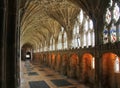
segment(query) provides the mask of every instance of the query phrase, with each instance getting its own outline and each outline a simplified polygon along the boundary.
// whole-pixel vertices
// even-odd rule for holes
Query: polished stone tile
[[[21,84],[20,88],[31,88],[30,85],[31,85],[30,82],[39,81],[44,81],[46,85],[47,84],[50,88],[90,88],[82,84],[80,84],[75,80],[69,79],[66,77],[62,75],[61,75],[57,72],[55,72],[55,71],[48,68],[44,66],[40,65],[32,65],[31,63],[27,62],[22,62],[21,65],[21,69],[22,67],[20,74],[21,72]],[[58,86],[54,84],[51,80],[61,80],[59,79],[63,80],[63,79],[71,84],[73,85],[68,85]],[[37,75],[33,75],[35,76],[30,75],[29,77],[28,73],[31,72],[35,72],[39,74]],[[35,68],[30,71],[27,70],[27,68]],[[64,81],[59,82],[64,84]],[[40,88],[42,88],[41,86]],[[44,86],[44,83],[43,84]],[[38,85],[39,87],[39,84]]]

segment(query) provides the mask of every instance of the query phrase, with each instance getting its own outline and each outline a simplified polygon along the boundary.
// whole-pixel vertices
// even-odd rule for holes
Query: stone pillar
[[[17,80],[15,79],[17,78],[16,75],[16,51],[17,53],[16,44],[17,44],[16,39],[17,35],[16,37],[17,33],[16,35],[16,5],[17,5],[15,0],[11,1],[6,0],[2,0],[3,2],[0,1],[0,6],[2,5],[6,5],[1,8],[0,9],[1,10],[0,13],[1,17],[0,15],[1,21],[0,26],[1,28],[0,33],[3,33],[0,36],[0,38],[2,38],[0,43],[2,44],[2,48],[1,46],[2,50],[1,49],[2,53],[1,57],[2,61],[0,61],[1,62],[2,62],[1,66],[0,67],[2,67],[2,71],[0,75],[2,75],[2,88],[14,88],[18,87],[16,85]]]
[[[102,69],[101,66],[102,68],[102,61],[101,63],[102,56],[101,59],[99,54],[98,56],[99,51],[98,51],[95,57],[95,88],[101,88],[101,81],[104,81],[100,78],[102,77],[101,73]]]
[[[7,9],[7,18],[6,33],[7,31],[6,35],[7,33],[6,40],[6,64],[5,62],[6,66],[6,88],[16,88],[16,58],[17,60],[16,55],[16,49],[17,51],[16,46],[16,36],[17,38],[16,33],[16,7],[17,9],[16,4],[17,6],[16,0],[13,0],[12,2],[8,0],[7,7],[8,11]]]
[[[99,45],[103,44],[102,43],[102,32],[104,27],[103,20],[103,15],[96,14],[98,15],[94,16],[96,17],[92,19],[93,21],[95,32],[95,65],[96,63],[95,68],[95,76],[96,74],[95,79],[96,83],[95,84],[97,88],[101,88],[101,80],[100,82],[101,78],[100,76],[101,76],[100,72],[101,74],[100,69],[101,71],[100,66],[101,68],[100,63],[101,65],[100,60],[100,55],[99,57],[100,53],[99,51],[100,49]]]
[[[17,67],[16,71],[17,75],[16,73],[17,80],[17,83],[15,83],[19,86],[20,86],[21,78],[21,58],[22,60],[21,55],[21,48],[22,50],[20,43],[20,21],[21,17],[20,19],[21,9],[19,9],[20,5],[20,1],[18,1],[17,4],[18,8],[17,6],[17,11],[19,11],[15,14],[17,14],[16,20],[17,18],[16,22],[17,20],[17,25],[16,23],[17,27],[16,26],[17,30],[16,33],[17,31],[16,35],[17,39],[16,37],[17,47],[17,55],[16,53],[17,57],[16,55],[17,59],[16,63]]]
[[[4,37],[4,25],[5,15],[5,11],[6,9],[4,5],[4,0],[0,0],[0,20],[1,18],[0,23],[0,88],[3,88],[4,86],[4,78],[5,80],[4,75],[4,48],[3,50],[4,42],[3,44],[4,40],[3,41]]]
[[[102,42],[102,33],[104,32],[102,32],[104,28],[103,20],[103,16],[99,16],[97,17],[92,19],[93,21],[95,33],[95,46],[97,46],[101,44],[102,44],[103,40]]]

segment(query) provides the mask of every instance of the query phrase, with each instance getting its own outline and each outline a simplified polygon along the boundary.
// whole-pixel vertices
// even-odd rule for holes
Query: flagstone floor
[[[30,86],[30,83],[35,81],[36,82],[41,81],[43,82],[44,80],[45,84],[46,84],[51,88],[90,88],[86,86],[82,84],[81,84],[75,80],[71,79],[68,78],[64,76],[59,74],[59,73],[54,71],[49,68],[40,66],[41,65],[33,65],[28,61],[24,62],[23,60],[21,63],[21,84],[20,88],[38,88],[38,87],[36,87],[39,85],[34,85]],[[39,88],[43,88],[45,87],[40,86],[42,87],[39,87]],[[55,80],[54,81],[54,82],[51,81]],[[63,79],[63,83],[62,81]]]

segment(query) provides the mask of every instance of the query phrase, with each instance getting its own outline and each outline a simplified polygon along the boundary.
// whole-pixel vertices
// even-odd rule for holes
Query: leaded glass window
[[[116,22],[119,20],[120,14],[119,8],[116,2],[114,7],[113,14],[113,18],[115,21]]]
[[[68,33],[64,32],[63,39],[63,43],[64,49],[65,49],[69,48],[67,46],[67,34]]]
[[[103,42],[104,44],[109,43],[109,42],[114,43],[118,41],[120,41],[120,27],[119,29],[120,21],[120,6],[118,2],[113,2],[113,0],[111,0],[110,5],[107,9],[105,15],[105,23],[103,33]]]
[[[81,23],[82,24],[84,16],[83,14],[83,10],[81,8],[81,10],[77,18],[78,18],[79,23]]]
[[[108,43],[108,29],[105,28],[103,32],[103,42],[104,44]]]
[[[75,49],[76,47],[79,48],[81,44],[80,43],[80,38],[79,29],[79,25],[77,21],[76,20],[73,31],[73,36],[72,45]]]
[[[88,48],[89,46],[93,46],[94,48],[95,42],[95,33],[94,32],[93,21],[89,18],[90,17],[84,14],[83,15],[83,11],[81,9],[79,16],[78,14],[77,20],[74,25],[73,32],[72,46],[73,48],[77,48],[81,47],[84,48],[84,47]]]
[[[57,45],[58,50],[62,49],[62,34],[63,28],[62,28],[59,34],[58,39],[58,47]]]
[[[112,26],[110,30],[110,39],[112,43],[116,42],[117,38],[116,33],[116,28],[113,23]]]
[[[107,10],[105,18],[106,23],[109,24],[111,21],[111,13],[109,9],[107,7]]]

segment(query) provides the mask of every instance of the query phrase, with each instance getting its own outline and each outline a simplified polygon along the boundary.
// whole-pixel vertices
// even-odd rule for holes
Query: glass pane
[[[112,23],[112,26],[110,30],[110,38],[112,43],[116,42],[117,38],[116,33],[116,28]]]
[[[103,42],[104,44],[108,43],[108,30],[106,29],[104,29],[103,34]]]
[[[111,21],[111,13],[109,9],[107,7],[107,10],[105,18],[106,23],[109,24]]]
[[[120,14],[119,8],[116,2],[114,7],[113,14],[113,19],[117,22],[119,20]]]

